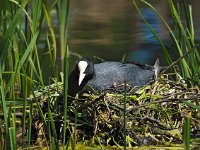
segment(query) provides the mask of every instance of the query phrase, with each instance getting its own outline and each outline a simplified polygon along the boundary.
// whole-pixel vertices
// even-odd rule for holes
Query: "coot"
[[[140,87],[145,85],[151,81],[155,75],[155,72],[158,73],[159,67],[159,60],[157,60],[155,64],[156,68],[152,66],[144,64],[139,63],[127,62],[128,63],[110,61],[104,62],[97,64],[93,64],[91,60],[87,58],[85,58],[80,60],[77,64],[75,68],[72,72],[69,77],[69,81],[68,93],[70,96],[74,96],[86,86],[91,87],[96,91],[102,91],[109,88],[113,87],[114,84],[117,85],[123,84],[126,79],[126,83],[132,87]]]

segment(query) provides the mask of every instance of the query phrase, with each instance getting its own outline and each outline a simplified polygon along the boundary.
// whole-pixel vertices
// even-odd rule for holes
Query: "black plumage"
[[[74,96],[86,86],[91,87],[95,90],[98,91],[102,91],[106,89],[111,88],[115,83],[115,85],[119,85],[124,83],[124,80],[126,80],[126,83],[132,87],[140,87],[150,82],[153,78],[155,74],[154,67],[152,66],[147,65],[143,64],[138,64],[130,62],[126,63],[120,62],[109,61],[97,64],[93,64],[89,59],[81,59],[77,64],[75,68],[72,72],[69,77],[69,85],[68,89],[69,95]],[[80,67],[79,69],[81,63],[85,66],[83,70],[84,71],[80,71]],[[80,74],[84,74],[84,77],[80,79]]]

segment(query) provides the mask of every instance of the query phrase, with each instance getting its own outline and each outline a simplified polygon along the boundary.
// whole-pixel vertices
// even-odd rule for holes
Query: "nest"
[[[200,93],[198,87],[188,88],[184,80],[179,75],[169,74],[161,76],[157,81],[140,88],[135,88],[131,89],[128,85],[116,86],[116,85],[112,88],[99,94],[89,94],[81,93],[77,98],[68,98],[66,130],[66,140],[73,139],[76,134],[76,141],[88,145],[94,144],[97,145],[117,146],[124,145],[125,141],[126,141],[127,146],[153,145],[171,143],[182,143],[183,139],[183,132],[184,118],[191,118],[191,134],[193,138],[200,137],[200,118],[199,107]],[[63,87],[62,83],[58,82],[57,83],[50,85],[39,91],[35,91],[35,95],[33,99],[41,102],[42,110],[46,117],[47,116],[48,108],[51,110],[57,130],[57,138],[61,140],[63,139],[62,135],[63,129],[63,116],[64,112],[63,105],[63,95],[62,97]],[[37,121],[41,119],[36,115]]]

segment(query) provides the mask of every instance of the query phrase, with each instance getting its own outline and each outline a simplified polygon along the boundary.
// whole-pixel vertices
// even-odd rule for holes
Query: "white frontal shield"
[[[78,84],[80,86],[86,75],[85,73],[84,73],[88,65],[89,64],[85,61],[80,61],[78,64],[79,73],[79,77]]]

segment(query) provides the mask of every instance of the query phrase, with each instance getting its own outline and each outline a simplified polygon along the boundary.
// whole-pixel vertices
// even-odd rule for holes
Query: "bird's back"
[[[145,69],[140,66],[136,65],[132,63],[128,63],[112,62],[103,62],[105,63],[96,64],[94,65],[95,73],[94,77],[89,81],[88,80],[87,86],[91,86],[96,90],[100,91],[106,89],[107,89],[113,86],[113,84],[119,85],[124,83],[124,81],[125,79],[127,83],[133,87],[138,86],[142,86],[146,84],[153,78],[154,72],[150,69]]]

